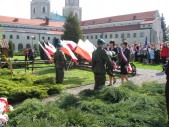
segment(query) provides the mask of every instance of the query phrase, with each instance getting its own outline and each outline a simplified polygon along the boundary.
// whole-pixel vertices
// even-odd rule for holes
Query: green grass
[[[87,90],[82,91],[78,96],[64,94],[57,101],[46,104],[34,99],[27,100],[22,104],[15,108],[15,110],[9,114],[9,121],[7,126],[14,127],[26,127],[24,126],[33,127],[68,127],[165,127],[167,118],[165,102],[164,91],[164,84],[150,83],[139,86],[132,83],[128,83],[123,85],[119,87],[106,87],[99,91]]]
[[[139,68],[143,69],[156,70],[162,70],[162,65],[160,64],[152,64],[154,65],[144,63],[134,62],[133,62],[136,67]]]
[[[11,59],[16,60],[25,60],[25,56],[15,56]],[[35,59],[40,59],[40,57],[36,57]]]

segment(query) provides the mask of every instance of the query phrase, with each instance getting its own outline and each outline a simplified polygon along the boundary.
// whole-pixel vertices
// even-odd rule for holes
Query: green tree
[[[168,41],[167,34],[167,29],[165,19],[162,13],[161,22],[161,26],[163,33],[163,42]]]
[[[2,38],[2,32],[1,23],[0,25],[0,46],[1,48]]]
[[[10,39],[8,44],[9,46],[9,56],[12,57],[14,56],[14,50],[13,43]]]
[[[169,25],[167,28],[167,38],[169,41]]]
[[[78,17],[72,13],[70,13],[66,20],[65,24],[64,25],[64,33],[62,37],[62,39],[67,40],[71,40],[75,42],[76,43],[78,43],[79,39],[82,39],[82,32],[80,28],[80,25]]]

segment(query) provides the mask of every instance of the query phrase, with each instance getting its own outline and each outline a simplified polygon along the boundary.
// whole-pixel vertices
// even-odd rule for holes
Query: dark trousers
[[[101,88],[105,85],[106,79],[106,78],[105,74],[101,73],[94,73],[95,82],[94,89],[95,90],[97,90]]]
[[[64,75],[64,69],[62,68],[56,68],[56,83],[58,84],[62,84],[63,83]]]
[[[167,62],[166,57],[161,57],[162,59],[162,64],[166,64],[166,60]]]
[[[166,83],[165,90],[166,104],[168,117],[169,120],[169,77],[167,77],[167,82]]]

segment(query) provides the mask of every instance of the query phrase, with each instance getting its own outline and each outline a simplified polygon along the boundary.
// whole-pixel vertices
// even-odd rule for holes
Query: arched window
[[[23,44],[20,43],[18,46],[18,51],[23,49]]]
[[[26,44],[26,48],[30,48],[32,46],[30,44]]]
[[[44,13],[46,13],[46,8],[44,6],[42,9],[43,14]]]
[[[34,15],[36,13],[36,9],[34,7],[33,11]]]

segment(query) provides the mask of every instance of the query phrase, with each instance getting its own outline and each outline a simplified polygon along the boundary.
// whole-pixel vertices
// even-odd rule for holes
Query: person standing
[[[112,66],[111,60],[110,59],[106,53],[106,52],[103,48],[103,46],[107,43],[102,39],[98,39],[97,44],[98,44],[98,48],[92,53],[92,70],[94,73],[95,84],[94,85],[94,90],[98,90],[104,86],[105,84],[106,78],[105,74],[106,76],[106,69],[105,67],[106,63],[109,68],[113,67]]]
[[[163,69],[164,72],[164,65],[165,65],[167,61],[167,57],[169,57],[168,54],[169,56],[169,48],[167,47],[167,43],[164,43],[162,48],[161,51],[160,56],[162,61]]]
[[[112,61],[113,66],[111,68],[107,67],[107,73],[109,76],[109,83],[110,81],[109,86],[113,86],[111,85],[116,83],[116,78],[115,77],[114,70],[116,69],[116,65],[117,57],[116,59],[118,51],[116,47],[115,46],[115,41],[113,40],[109,42],[109,47],[107,49],[108,54],[110,57]]]
[[[149,50],[150,58],[150,64],[153,64],[154,62],[155,57],[154,48],[152,44]]]
[[[54,55],[54,60],[56,72],[56,84],[62,84],[63,83],[64,75],[64,68],[67,69],[66,61],[67,62],[65,55],[61,50],[62,44],[61,43],[57,43],[56,46],[57,50]]]
[[[35,52],[33,48],[31,47],[28,51],[28,57],[30,61],[31,59],[32,63],[32,72],[33,74],[34,66],[35,54]],[[25,67],[25,69],[26,69],[26,68]]]
[[[124,80],[125,78],[128,82],[129,81],[127,76],[128,72],[128,68],[130,61],[130,51],[127,47],[128,43],[127,45],[127,42],[123,42],[122,44],[122,48],[120,52],[120,56],[121,56],[120,60],[121,72],[121,80],[123,84]]]
[[[165,90],[166,104],[168,117],[168,125],[169,123],[169,60],[168,63],[166,67],[165,74],[166,72],[166,80],[167,78],[165,89]]]

